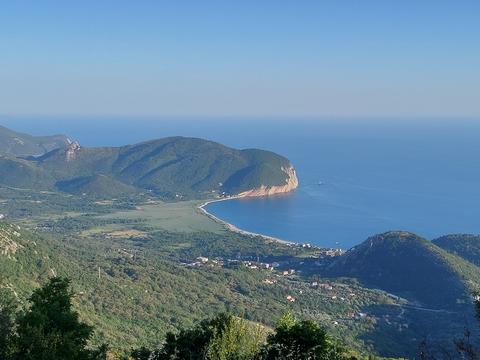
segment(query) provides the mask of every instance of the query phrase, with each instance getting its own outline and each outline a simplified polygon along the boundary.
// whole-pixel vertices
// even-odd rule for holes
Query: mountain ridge
[[[479,289],[480,269],[467,261],[442,249],[431,242],[412,233],[403,231],[393,231],[373,236],[348,251],[332,264],[328,271],[332,275],[356,278],[369,287],[375,287],[434,309],[441,308],[455,309],[459,304],[472,303],[472,294]]]
[[[294,168],[289,160],[282,156],[266,150],[252,149],[237,150],[212,141],[196,138],[176,136],[147,141],[136,144],[117,147],[82,147],[78,142],[70,141],[67,146],[56,148],[39,156],[15,157],[14,154],[4,156],[0,162],[0,170],[9,169],[10,175],[0,175],[0,183],[9,186],[17,185],[19,180],[26,187],[30,186],[44,190],[55,189],[75,194],[81,193],[101,197],[102,193],[95,190],[97,186],[90,186],[84,179],[98,179],[99,174],[111,179],[116,185],[108,192],[110,196],[122,195],[125,188],[132,187],[140,191],[148,191],[163,197],[172,199],[197,198],[205,198],[215,196],[261,196],[292,191],[299,185]],[[75,188],[75,184],[81,184],[81,190]]]
[[[451,253],[458,256],[463,258],[468,261],[480,267],[480,235],[466,234],[449,234],[433,240],[432,241],[434,244]]]
[[[73,140],[64,135],[42,136],[33,136],[25,133],[17,132],[0,125],[0,153],[8,153],[17,156],[30,156],[41,155],[55,149],[64,147],[69,145]]]

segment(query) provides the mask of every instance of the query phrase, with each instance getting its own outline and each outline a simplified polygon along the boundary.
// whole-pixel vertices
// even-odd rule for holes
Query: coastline
[[[248,197],[244,195],[236,195],[226,198],[222,198],[209,200],[196,207],[201,213],[214,221],[224,226],[226,230],[243,235],[253,237],[259,237],[266,241],[273,241],[289,245],[295,245],[295,242],[282,239],[274,237],[259,233],[252,232],[238,228],[238,227],[214,215],[206,210],[206,206],[212,203],[231,200],[236,200]]]

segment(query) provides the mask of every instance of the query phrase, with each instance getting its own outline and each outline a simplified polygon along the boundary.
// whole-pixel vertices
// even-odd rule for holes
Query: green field
[[[182,202],[169,203],[165,202],[157,202],[153,204],[140,205],[134,210],[119,211],[98,217],[106,220],[111,219],[122,219],[134,222],[141,222],[155,229],[176,232],[208,232],[221,233],[225,232],[224,227],[201,213],[197,208],[202,203],[198,201],[186,201]]]

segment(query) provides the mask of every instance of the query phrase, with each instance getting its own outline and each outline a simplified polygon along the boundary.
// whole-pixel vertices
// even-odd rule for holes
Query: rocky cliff
[[[285,173],[286,177],[285,181],[285,185],[271,186],[261,185],[260,187],[249,190],[242,192],[237,195],[239,197],[255,197],[266,196],[283,193],[287,193],[292,191],[297,188],[299,183],[296,174],[295,169],[291,165],[288,167],[281,167],[281,170]]]
[[[75,141],[69,143],[68,147],[66,147],[65,152],[65,158],[67,162],[74,161],[78,152],[81,148],[79,142]]]

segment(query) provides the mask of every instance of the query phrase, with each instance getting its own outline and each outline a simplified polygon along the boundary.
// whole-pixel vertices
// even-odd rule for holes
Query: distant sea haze
[[[16,130],[37,134],[65,133],[78,140],[85,146],[117,146],[155,138],[176,135],[201,137],[239,148],[260,148],[275,151],[289,158],[297,170],[300,186],[295,193],[267,198],[244,199],[212,203],[207,208],[209,212],[242,229],[296,242],[309,243],[321,246],[348,248],[361,242],[371,235],[390,230],[409,230],[429,239],[451,233],[480,233],[480,119],[421,120],[407,119],[317,119],[142,119],[5,119],[0,123]]]

